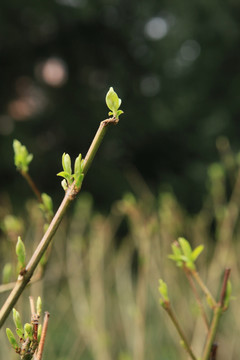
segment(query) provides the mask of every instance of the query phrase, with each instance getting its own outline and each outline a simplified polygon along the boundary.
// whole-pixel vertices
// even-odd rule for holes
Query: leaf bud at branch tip
[[[119,108],[121,104],[122,101],[121,100],[118,96],[116,92],[114,90],[111,86],[107,94],[106,95],[106,103],[108,107],[111,111],[109,112],[109,116],[111,116],[111,114],[114,118],[118,119],[118,117],[124,112],[121,110],[119,110]]]
[[[25,247],[23,242],[22,241],[20,236],[18,236],[18,240],[16,246],[16,253],[18,260],[19,265],[21,269],[25,267],[26,255]]]
[[[36,303],[37,312],[38,316],[41,316],[42,308],[42,301],[40,295],[37,299],[37,305]]]
[[[23,327],[21,321],[19,312],[14,308],[13,309],[13,320],[17,329],[18,329],[22,332],[20,333],[23,333]]]

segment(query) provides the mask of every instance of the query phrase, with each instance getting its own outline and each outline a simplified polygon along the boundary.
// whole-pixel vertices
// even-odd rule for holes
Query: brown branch
[[[27,173],[29,172],[21,171],[20,171],[22,175],[26,180],[30,187],[34,193],[39,202],[42,203],[42,199],[41,194],[36,185],[29,174]]]
[[[222,309],[224,306],[225,296],[226,294],[227,284],[230,274],[231,270],[232,269],[229,268],[225,269],[223,282],[220,296],[220,303]]]
[[[48,326],[49,316],[50,316],[49,312],[45,312],[45,315],[43,325],[41,337],[38,348],[37,353],[35,357],[36,360],[41,360],[42,358],[43,351],[46,337],[47,330]]]
[[[0,311],[0,329],[23,291],[29,282],[33,274],[43,255],[47,249],[60,224],[65,213],[70,204],[80,190],[79,187],[76,192],[75,183],[73,183],[67,190],[63,199],[48,228],[35,251],[26,267],[26,273],[19,276],[17,281],[12,291],[9,295],[5,302]],[[100,124],[97,132],[91,144],[88,152],[84,161],[84,165],[83,172],[85,176],[101,143],[109,125],[116,124],[118,123],[118,119],[111,118],[103,121]]]

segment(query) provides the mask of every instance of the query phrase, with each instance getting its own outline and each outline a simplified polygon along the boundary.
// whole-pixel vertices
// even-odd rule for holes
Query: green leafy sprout
[[[41,299],[42,298],[38,297],[36,305],[37,309],[37,314],[34,315],[37,320],[37,329],[33,324],[33,322],[29,323],[22,324],[19,312],[14,308],[13,311],[13,319],[15,326],[15,330],[17,337],[13,334],[10,328],[6,328],[6,334],[8,338],[9,342],[15,351],[15,352],[19,354],[21,360],[30,360],[34,358],[34,355],[38,347],[40,341],[42,328],[41,324],[38,324],[38,320],[40,316],[41,312]]]
[[[81,155],[81,154],[76,158],[74,166],[74,173],[72,173],[71,159],[68,153],[63,153],[62,157],[62,161],[63,171],[60,172],[56,175],[65,178],[62,182],[62,186],[65,191],[66,191],[69,186],[75,181],[75,185],[76,189],[80,189],[83,180],[84,174],[83,175],[84,160]]]
[[[26,265],[26,253],[25,246],[20,236],[18,236],[18,240],[16,246],[16,253],[18,260],[18,267],[21,272],[25,267]]]
[[[179,241],[172,244],[172,254],[169,255],[168,258],[174,261],[178,267],[183,267],[184,265],[190,270],[194,270],[196,269],[195,264],[195,262],[205,247],[202,245],[197,246],[193,251],[190,244],[185,238],[181,237],[177,240]]]
[[[109,116],[113,116],[116,119],[120,118],[118,117],[124,112],[118,108],[120,107],[122,101],[121,100],[118,96],[116,92],[114,91],[113,87],[110,87],[110,88],[106,95],[106,103],[108,107],[111,111],[107,114],[109,114]]]
[[[15,139],[13,142],[14,155],[14,159],[15,165],[19,171],[21,171],[27,173],[28,171],[28,167],[33,158],[33,154],[30,154],[25,146],[20,143],[21,142]]]
[[[159,285],[158,289],[161,296],[160,301],[161,306],[165,307],[168,306],[170,301],[169,302],[168,289],[167,284],[161,279],[159,279]]]

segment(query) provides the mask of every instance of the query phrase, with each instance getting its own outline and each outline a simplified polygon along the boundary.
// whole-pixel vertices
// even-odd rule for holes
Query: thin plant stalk
[[[209,290],[202,280],[198,272],[194,270],[192,270],[191,273],[202,290],[206,296],[210,299],[213,306],[216,306],[216,302],[214,298]]]
[[[46,336],[48,326],[49,316],[50,316],[49,312],[45,312],[45,314],[43,324],[42,332],[41,337],[38,348],[37,353],[34,359],[35,360],[41,360],[42,358],[43,352]]]
[[[208,360],[210,355],[212,351],[212,347],[214,342],[216,333],[218,326],[220,318],[224,310],[224,303],[226,294],[227,284],[230,274],[230,270],[229,268],[225,270],[223,282],[221,291],[220,295],[220,299],[219,301],[214,308],[214,312],[212,321],[210,327],[206,342],[204,349],[202,360]]]
[[[190,274],[188,269],[186,268],[184,268],[185,273],[193,292],[199,307],[203,320],[204,323],[206,327],[206,330],[209,331],[209,325],[206,313],[204,309],[204,307],[202,303],[196,287],[194,282]]]
[[[222,313],[222,310],[220,306],[216,306],[214,310],[214,313],[210,328],[205,347],[203,355],[202,360],[208,360],[212,350],[212,346],[214,341],[220,317]]]
[[[59,207],[48,228],[34,253],[26,267],[25,273],[23,275],[19,275],[18,279],[12,291],[5,302],[0,311],[0,328],[2,327],[5,321],[18,299],[30,280],[35,270],[52,239],[58,228],[67,209],[72,201],[80,190],[79,188],[76,192],[75,183],[73,183],[66,191],[65,195]],[[85,159],[83,171],[85,176],[101,143],[109,125],[113,124],[114,125],[118,123],[118,119],[111,118],[105,120],[101,122],[98,130],[93,140]]]
[[[165,303],[163,307],[165,309],[173,323],[178,333],[184,344],[184,347],[191,358],[193,360],[197,360],[197,359],[192,350],[184,333],[173,311],[172,310],[170,303],[168,302],[169,303]]]
[[[22,171],[20,171],[22,176],[24,177],[32,190],[39,202],[40,203],[42,203],[42,199],[41,194],[37,187],[35,183],[32,179],[30,175],[29,176],[28,172]]]

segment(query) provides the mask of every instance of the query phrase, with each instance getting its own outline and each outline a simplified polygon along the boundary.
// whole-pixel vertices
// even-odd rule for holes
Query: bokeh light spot
[[[41,63],[37,65],[35,69],[37,77],[40,77],[44,82],[53,87],[59,87],[63,86],[66,82],[68,78],[68,73],[66,63],[61,59],[56,57],[52,57]]]
[[[156,17],[152,18],[146,23],[145,28],[145,33],[150,39],[155,40],[159,40],[165,37],[168,32],[169,27],[167,22],[164,18],[160,17]]]
[[[200,54],[201,50],[200,46],[198,42],[194,40],[186,40],[182,45],[180,49],[180,53],[183,60],[189,61],[193,61],[197,59],[197,58]]]

